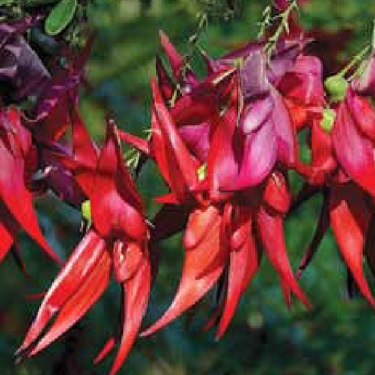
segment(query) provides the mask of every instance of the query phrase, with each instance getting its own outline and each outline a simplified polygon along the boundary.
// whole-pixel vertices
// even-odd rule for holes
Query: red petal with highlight
[[[105,249],[105,242],[97,235],[95,231],[91,230],[85,236],[79,243],[64,266],[48,291],[30,328],[23,343],[19,349],[21,351],[27,348],[35,341],[51,319],[59,310],[77,291],[96,265]]]
[[[239,168],[238,163],[236,159],[236,155],[238,151],[236,141],[240,141],[235,136],[235,130],[238,114],[238,86],[237,81],[234,81],[232,92],[228,106],[228,107],[217,126],[213,134],[207,161],[207,178],[209,181],[211,199],[220,199],[222,195],[220,191],[225,186],[237,176]]]
[[[159,167],[163,175],[175,196],[183,201],[186,199],[189,189],[193,189],[198,183],[197,172],[196,172],[198,165],[187,149],[179,134],[174,122],[169,112],[164,103],[155,81],[152,81],[153,95],[154,99],[152,127],[153,126],[152,144],[154,156]]]
[[[265,209],[261,208],[257,216],[257,226],[261,242],[264,250],[273,266],[279,275],[285,299],[288,305],[290,304],[290,292],[293,292],[308,308],[310,305],[308,299],[300,288],[296,280],[290,265],[288,257],[284,238],[282,217],[278,215],[270,215]]]
[[[269,207],[278,212],[284,214],[288,211],[291,203],[291,197],[286,180],[281,172],[275,171],[267,180],[263,196],[264,201],[269,205]]]
[[[122,336],[117,355],[114,363],[110,372],[110,375],[117,373],[128,354],[138,334],[141,324],[143,316],[146,311],[149,299],[151,278],[150,262],[148,256],[145,256],[143,251],[139,248],[140,255],[142,255],[142,262],[137,269],[133,277],[132,277],[123,283],[124,307],[123,325]]]
[[[356,95],[353,92],[349,91],[347,97],[348,108],[356,124],[363,135],[367,137],[373,142],[375,142],[375,109],[370,103],[367,98]]]
[[[219,211],[215,208],[211,206],[205,209],[197,209],[191,214],[193,219],[188,222],[187,226],[188,230],[195,230],[189,227],[194,223],[203,222],[210,223],[210,227],[206,232],[205,239],[198,242],[196,247],[190,248],[186,248],[185,257],[180,283],[175,297],[170,307],[158,321],[140,335],[147,336],[162,328],[200,300],[213,286],[223,272],[226,263],[227,255],[222,247],[220,243],[220,237],[221,217]],[[212,214],[215,218],[214,222],[205,219],[205,216],[212,217]],[[204,217],[202,220],[196,220],[196,215]],[[209,272],[203,273],[209,265],[210,267]],[[216,263],[216,267],[211,266]]]
[[[144,237],[146,233],[146,228],[142,214],[141,202],[134,185],[123,163],[119,144],[114,124],[108,123],[106,141],[99,158],[97,168],[95,172],[93,187],[90,196],[93,221],[96,229],[104,237],[116,236],[120,239],[123,239],[124,235],[136,240]]]
[[[262,125],[257,131],[247,136],[245,140],[243,157],[241,161],[239,174],[237,179],[231,183],[231,188],[236,190],[254,186],[262,182],[269,174],[272,170],[277,160],[278,146],[277,147],[278,142],[274,130],[274,123],[270,120]]]
[[[230,261],[229,268],[228,283],[226,297],[216,337],[219,338],[224,334],[234,314],[237,305],[242,294],[256,273],[259,267],[259,259],[252,231],[251,211],[244,209],[241,213],[239,218],[240,224],[239,228],[234,233],[231,243]],[[238,241],[239,237],[243,240]]]
[[[16,109],[12,108],[7,111],[0,112],[0,125],[5,128],[9,146],[9,150],[0,137],[0,156],[2,164],[0,170],[0,198],[16,220],[24,229],[43,249],[51,258],[60,263],[59,258],[49,246],[40,229],[37,216],[32,203],[32,194],[27,190],[24,179],[25,171],[25,160],[28,149],[31,145],[31,136],[21,125],[19,114]]]
[[[89,274],[79,287],[59,311],[56,319],[47,333],[46,333],[32,350],[29,356],[33,356],[42,350],[68,330],[71,327],[83,316],[100,297],[108,286],[110,276],[111,262],[109,252],[103,251],[99,260],[91,270]]]
[[[371,217],[371,213],[362,192],[353,185],[346,185],[341,187],[334,185],[332,189],[330,204],[330,214],[331,224],[341,253],[345,262],[363,295],[375,309],[375,301],[364,276],[363,269],[363,258],[364,238],[367,233]]]
[[[375,167],[372,143],[359,132],[355,123],[348,109],[346,102],[339,105],[335,122],[332,133],[333,146],[339,162],[346,173],[366,191],[375,196]]]
[[[8,253],[14,241],[14,237],[18,231],[19,227],[16,222],[12,219],[11,215],[7,209],[0,200],[0,240],[1,238],[0,245],[0,263]]]

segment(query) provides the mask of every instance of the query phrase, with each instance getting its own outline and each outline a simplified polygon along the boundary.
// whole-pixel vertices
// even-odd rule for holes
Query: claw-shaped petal
[[[206,233],[203,238],[199,235],[196,242],[189,239],[185,246],[186,247],[185,258],[181,278],[176,295],[170,307],[159,320],[141,334],[143,336],[147,336],[160,329],[176,318],[197,302],[211,289],[222,273],[225,267],[227,256],[225,251],[222,247],[220,241],[220,229],[221,219],[220,212],[214,207],[211,206],[205,209],[197,209],[191,214],[187,225],[188,231],[194,231],[193,225],[202,233]],[[207,225],[207,228],[202,229],[202,225]],[[209,271],[205,272],[209,266]],[[215,262],[216,266],[212,267]]]

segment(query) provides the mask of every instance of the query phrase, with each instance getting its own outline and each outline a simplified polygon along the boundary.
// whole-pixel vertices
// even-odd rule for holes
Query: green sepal
[[[330,133],[332,130],[334,125],[336,114],[334,110],[329,108],[323,110],[323,117],[320,123],[320,126],[325,132]]]
[[[338,74],[338,75],[331,76],[327,78],[324,82],[324,86],[328,94],[330,99],[334,102],[338,102],[344,100],[349,83],[347,81],[342,75]]]

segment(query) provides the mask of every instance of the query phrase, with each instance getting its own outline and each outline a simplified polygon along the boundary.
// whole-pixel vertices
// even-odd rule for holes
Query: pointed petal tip
[[[94,364],[96,365],[103,361],[106,356],[111,352],[114,347],[116,343],[115,339],[114,338],[110,338],[105,344],[98,354],[96,356],[93,361]]]
[[[144,338],[150,336],[168,324],[174,318],[170,318],[166,317],[166,312],[162,317],[149,327],[143,331],[141,333],[140,331],[139,337]]]

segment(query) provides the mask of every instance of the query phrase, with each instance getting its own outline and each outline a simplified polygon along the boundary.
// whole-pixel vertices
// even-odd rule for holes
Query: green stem
[[[357,55],[356,54],[346,67],[345,67],[336,75],[342,77],[343,77],[355,66],[362,61],[364,57],[370,50],[370,45],[366,45]]]
[[[276,46],[283,32],[289,33],[289,19],[290,15],[293,11],[298,9],[298,5],[297,0],[290,0],[290,3],[286,9],[281,13],[274,18],[276,19],[280,19],[279,25],[272,36],[268,40],[266,45],[264,49],[268,57],[270,57]]]
[[[208,23],[208,16],[206,12],[203,12],[198,15],[198,20],[196,29],[194,33],[189,37],[189,41],[187,53],[184,56],[184,64],[182,69],[182,74],[185,75],[186,71],[189,67],[190,61],[191,59],[200,37],[203,31],[207,25]]]

